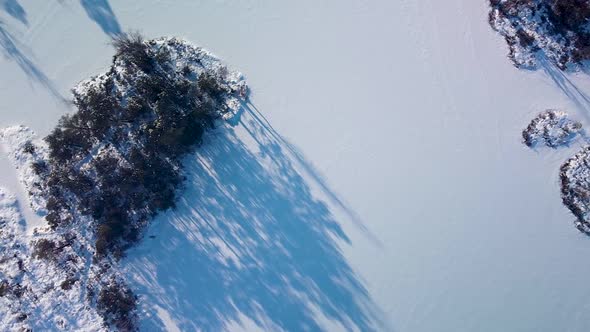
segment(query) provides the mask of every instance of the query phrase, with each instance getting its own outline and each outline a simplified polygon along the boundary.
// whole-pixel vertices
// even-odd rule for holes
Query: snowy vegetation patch
[[[490,7],[489,22],[493,29],[504,37],[509,47],[509,58],[517,68],[535,69],[548,65],[555,65],[562,71],[584,69],[583,65],[590,59],[590,0],[489,0]],[[562,200],[564,204],[576,217],[576,227],[585,234],[590,235],[590,146],[586,146],[563,164],[560,170],[560,180]],[[543,146],[554,148],[567,146],[581,136],[586,139],[581,123],[570,119],[565,112],[557,110],[547,110],[534,118],[522,133],[523,143],[532,148]]]
[[[590,1],[586,0],[489,0],[491,8],[489,15],[490,26],[504,37],[509,47],[509,57],[516,66],[521,68],[536,69],[545,58],[562,69],[577,69],[582,62],[590,59],[590,33],[588,20],[590,16]]]
[[[74,330],[80,326],[111,330],[136,331],[136,298],[116,267],[125,250],[141,238],[143,229],[158,212],[174,207],[184,179],[182,159],[200,144],[205,131],[222,119],[229,119],[238,112],[249,91],[240,73],[231,71],[210,53],[176,37],[145,40],[138,34],[126,34],[114,39],[115,55],[109,71],[81,83],[73,89],[75,113],[62,117],[54,130],[42,142],[36,139],[34,133],[23,127],[11,127],[0,132],[0,136],[30,195],[32,208],[46,218],[47,226],[37,230],[28,243],[11,241],[11,247],[16,246],[23,271],[36,270],[34,276],[47,282],[26,283],[10,281],[18,291],[12,296],[3,298],[13,307],[18,308],[23,294],[36,301],[43,296],[50,296],[52,300],[36,312],[26,312],[18,317],[18,322],[25,330],[39,321],[46,325],[41,330]],[[15,236],[2,233],[2,239],[19,239],[24,242],[24,236]],[[35,308],[34,304],[28,303],[23,308]],[[20,287],[29,287],[20,294]],[[43,319],[41,313],[52,319]]]
[[[590,206],[590,146],[586,146],[580,151],[562,165],[560,171],[560,179],[562,202],[576,217],[576,227],[585,234],[590,235],[590,217],[588,213]],[[581,123],[568,118],[567,112],[558,110],[547,110],[536,116],[522,133],[523,139],[523,143],[529,147],[534,148],[542,146],[557,148],[563,146],[568,146],[580,136],[584,135]]]
[[[0,326],[7,331],[89,330],[101,330],[102,319],[94,310],[90,309],[85,301],[79,301],[85,290],[80,281],[83,276],[71,267],[84,264],[83,258],[78,255],[77,248],[72,248],[70,243],[58,243],[62,248],[59,261],[50,262],[47,260],[35,258],[37,254],[47,256],[57,253],[57,248],[36,253],[32,251],[29,243],[31,239],[26,235],[23,221],[16,198],[0,187]],[[33,241],[43,241],[47,235],[34,235]]]
[[[582,123],[569,119],[566,112],[558,110],[547,110],[536,116],[522,132],[523,142],[526,146],[533,148],[540,146],[545,146],[553,148],[561,146],[568,145],[576,139],[582,132]]]
[[[590,235],[590,146],[586,146],[563,164],[560,171],[560,179],[562,199],[565,206],[573,213],[576,218],[576,227],[585,234]]]
[[[27,254],[27,248],[21,237],[24,232],[24,228],[16,199],[13,195],[8,194],[5,189],[0,188],[0,309],[0,323],[3,328],[14,328],[27,318],[27,309],[24,304],[23,296],[26,291],[24,284],[24,263],[23,259]]]

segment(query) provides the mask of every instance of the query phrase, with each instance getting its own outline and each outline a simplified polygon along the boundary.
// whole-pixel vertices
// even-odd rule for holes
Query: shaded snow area
[[[123,265],[133,281],[131,285],[139,297],[141,330],[150,331],[168,330],[175,331],[222,331],[234,326],[249,326],[249,330],[278,331],[313,331],[325,329],[359,331],[390,330],[380,319],[378,308],[368,295],[368,291],[343,256],[341,245],[350,245],[350,240],[337,220],[355,218],[317,177],[316,173],[295,148],[281,137],[252,105],[247,104],[236,127],[224,126],[208,134],[205,143],[198,153],[184,159],[188,179],[185,192],[174,210],[159,216],[148,230],[144,242],[131,250]]]
[[[582,123],[569,119],[566,112],[558,110],[548,110],[541,113],[534,118],[523,132],[523,141],[526,146],[533,148],[543,146],[554,148],[572,143],[582,132]]]

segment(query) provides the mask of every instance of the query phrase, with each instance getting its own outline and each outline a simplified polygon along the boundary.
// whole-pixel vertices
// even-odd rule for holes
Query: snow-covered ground
[[[177,210],[158,216],[143,242],[130,252],[124,266],[141,300],[144,329],[264,330],[322,328],[338,331],[354,325],[360,330],[430,331],[589,331],[587,316],[590,293],[587,283],[590,265],[583,262],[590,253],[590,240],[572,227],[574,218],[561,203],[558,180],[559,165],[578,150],[576,146],[532,151],[521,144],[521,131],[536,114],[548,108],[562,109],[588,128],[590,79],[584,74],[566,76],[550,68],[536,72],[517,71],[508,60],[506,43],[488,26],[486,2],[469,0],[377,1],[178,1],[0,0],[0,119],[0,126],[23,124],[45,136],[68,107],[69,89],[81,80],[103,71],[110,61],[109,35],[128,29],[139,29],[149,37],[179,36],[203,46],[246,75],[252,91],[251,103],[233,128],[229,125],[210,134],[201,152],[185,160],[192,175]],[[6,156],[0,156],[0,185],[15,193],[23,193]],[[19,194],[21,211],[26,198]]]

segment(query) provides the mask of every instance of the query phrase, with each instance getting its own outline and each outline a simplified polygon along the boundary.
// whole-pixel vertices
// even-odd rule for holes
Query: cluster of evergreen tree
[[[219,70],[212,70],[200,63],[197,57],[179,66],[174,53],[175,47],[187,47],[177,40],[147,41],[137,34],[126,34],[116,38],[113,43],[116,50],[110,70],[105,74],[94,78],[74,91],[74,102],[78,112],[62,117],[56,127],[45,139],[49,148],[48,160],[33,164],[33,170],[45,180],[43,185],[47,192],[47,221],[54,230],[66,231],[71,224],[88,219],[96,237],[95,259],[99,261],[106,256],[120,257],[126,248],[138,239],[144,226],[157,212],[173,207],[177,191],[183,180],[181,158],[202,141],[203,134],[226,109],[225,102],[227,95],[233,93]],[[96,287],[98,292],[89,292],[91,301],[96,301],[98,311],[109,325],[120,330],[135,330],[134,316],[135,296],[122,281]],[[35,256],[55,262],[62,244],[49,240],[41,240],[36,243]],[[76,279],[64,281],[62,288],[69,289]]]
[[[45,139],[49,147],[49,165],[35,165],[46,178],[49,195],[47,202],[47,221],[54,229],[72,222],[73,209],[92,218],[97,235],[96,252],[99,256],[111,253],[119,255],[125,246],[137,239],[141,228],[152,215],[173,206],[176,192],[183,179],[180,166],[181,157],[199,143],[206,128],[210,127],[223,109],[223,98],[227,91],[214,73],[206,72],[196,73],[187,65],[178,72],[171,72],[174,68],[168,47],[158,49],[135,34],[119,36],[114,43],[116,52],[111,70],[105,75],[94,80],[83,92],[74,91],[74,103],[77,108],[76,113],[62,117],[57,127]],[[120,91],[126,85],[133,89],[132,93]]]
[[[590,0],[490,0],[492,11],[490,15],[490,21],[494,27],[494,15],[507,19],[515,30],[515,34],[504,35],[511,49],[511,55],[514,51],[514,47],[524,48],[533,53],[541,50],[559,55],[554,61],[561,69],[565,69],[569,63],[579,63],[590,59],[590,28],[589,24],[590,14]],[[552,46],[548,46],[546,42],[538,40],[539,34],[548,39],[563,46],[563,50],[557,50]],[[547,47],[553,49],[543,49]]]

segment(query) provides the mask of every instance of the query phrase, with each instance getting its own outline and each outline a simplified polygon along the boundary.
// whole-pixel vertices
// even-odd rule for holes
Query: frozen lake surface
[[[571,226],[574,218],[560,202],[558,182],[559,165],[577,148],[528,150],[521,142],[521,131],[536,114],[548,108],[562,108],[589,128],[590,106],[584,94],[590,92],[590,80],[583,74],[565,76],[554,70],[528,72],[515,69],[508,60],[506,43],[488,27],[486,2],[469,0],[373,1],[196,1],[6,0],[0,2],[0,125],[26,124],[45,136],[61,115],[69,111],[69,90],[76,82],[103,71],[111,60],[110,36],[129,29],[139,29],[149,37],[180,36],[212,51],[232,67],[244,73],[252,89],[251,103],[234,126],[227,125],[210,134],[202,151],[186,160],[190,176],[177,210],[158,216],[144,239],[123,263],[141,299],[142,325],[145,330],[277,330],[324,329],[338,331],[354,326],[359,330],[426,331],[590,331],[588,313],[590,264],[582,263],[590,253],[590,240]],[[4,155],[0,159],[0,185],[21,193]]]

